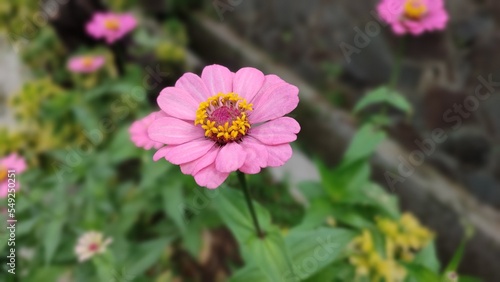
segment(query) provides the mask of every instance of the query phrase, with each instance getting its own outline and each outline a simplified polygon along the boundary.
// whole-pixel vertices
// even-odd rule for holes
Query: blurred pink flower
[[[284,116],[296,108],[299,101],[298,88],[284,81],[275,75],[265,75],[255,68],[243,68],[234,73],[219,64],[205,67],[200,77],[192,73],[186,73],[176,82],[175,87],[168,87],[162,90],[157,100],[159,107],[169,116],[156,119],[148,129],[149,137],[153,140],[168,145],[156,151],[154,161],[164,158],[171,163],[179,165],[183,173],[193,175],[198,185],[213,189],[222,184],[231,172],[239,170],[244,173],[255,174],[265,167],[274,167],[283,165],[292,155],[292,149],[289,143],[297,139],[296,135],[300,130],[300,126],[294,119]]]
[[[390,24],[395,34],[402,35],[409,33],[415,35],[419,35],[427,31],[442,30],[446,27],[449,17],[444,5],[444,0],[382,0],[378,6],[378,13],[383,20]]]
[[[130,126],[129,131],[130,137],[133,142],[137,147],[142,148],[149,150],[152,148],[158,149],[164,146],[162,143],[156,142],[150,139],[148,133],[148,128],[155,119],[159,118],[168,116],[161,111],[157,111],[159,112],[154,112],[141,119],[136,121]]]
[[[108,44],[111,44],[120,39],[126,35],[134,29],[137,25],[137,20],[132,14],[128,13],[120,14],[109,12],[96,12],[93,16],[92,20],[86,24],[86,30],[88,34],[96,39],[105,39]]]
[[[89,259],[93,256],[97,254],[102,254],[107,250],[107,246],[112,242],[111,238],[104,239],[104,237],[102,233],[95,231],[89,231],[84,234],[79,238],[76,246],[75,247],[75,254],[77,255],[79,263]]]
[[[103,66],[105,62],[105,58],[102,56],[94,56],[86,55],[84,56],[77,56],[70,58],[68,62],[67,67],[71,72],[78,73],[90,73],[94,72],[99,69]]]
[[[15,190],[19,190],[19,180],[18,178],[19,174],[25,171],[27,167],[27,165],[24,159],[16,154],[17,153],[13,153],[0,159],[0,198],[6,198],[8,193],[9,187],[9,180],[8,174],[9,176],[9,170],[14,170],[15,178]]]

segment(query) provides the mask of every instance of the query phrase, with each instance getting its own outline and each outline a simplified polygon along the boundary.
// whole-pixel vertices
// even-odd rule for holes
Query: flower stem
[[[392,72],[390,81],[389,86],[391,89],[395,89],[397,85],[400,75],[402,61],[403,55],[405,49],[405,45],[406,37],[400,39],[399,45],[396,56],[396,60],[395,65]]]
[[[125,65],[124,67],[125,61],[124,46],[122,45],[117,45],[117,43],[116,43],[111,46],[111,47],[114,57],[114,62],[118,72],[118,73],[121,78],[124,74],[125,72]]]
[[[245,177],[245,174],[239,171],[237,171],[238,178],[243,190],[245,197],[250,213],[252,217],[253,223],[255,227],[257,235],[260,238],[264,238],[265,236],[260,227],[256,214],[250,194],[247,185]]]

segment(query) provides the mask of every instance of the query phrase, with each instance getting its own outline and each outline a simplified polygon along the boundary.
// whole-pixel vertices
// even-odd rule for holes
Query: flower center
[[[97,243],[92,243],[88,246],[88,250],[92,252],[94,252],[98,250],[99,246]]]
[[[107,19],[104,21],[104,25],[106,29],[113,31],[117,31],[120,27],[120,22],[116,19]]]
[[[94,59],[91,57],[86,57],[82,58],[81,62],[84,68],[91,68],[93,65]]]
[[[1,166],[0,167],[0,182],[3,181],[8,178],[8,171],[5,167]]]
[[[404,15],[408,18],[416,20],[421,19],[428,12],[428,8],[426,4],[425,4],[423,0],[406,0],[405,4],[404,5]]]
[[[196,113],[195,125],[200,125],[205,131],[205,136],[221,145],[241,140],[241,138],[247,134],[248,130],[251,126],[248,120],[247,112],[252,110],[252,104],[248,104],[245,99],[234,93],[230,93],[224,94],[220,93],[207,99],[207,101],[201,103]]]

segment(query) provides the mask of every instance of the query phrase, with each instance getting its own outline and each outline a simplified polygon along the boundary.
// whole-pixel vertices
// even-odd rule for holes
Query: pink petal
[[[134,15],[130,13],[128,13],[120,15],[120,20],[124,33],[127,33],[134,29],[137,25],[137,21]]]
[[[148,130],[149,138],[155,141],[170,145],[176,145],[185,143],[191,141],[195,139],[204,137],[204,130],[196,126],[192,123],[187,122],[176,118],[167,117],[157,119],[149,126]]]
[[[267,122],[259,126],[250,129],[250,135],[257,139],[261,142],[268,145],[275,145],[292,142],[296,140],[297,138],[296,134],[300,131],[300,126],[297,121],[292,118],[288,117],[283,117]]]
[[[229,93],[233,91],[233,80],[234,74],[228,68],[218,65],[212,65],[204,68],[202,72],[201,78],[207,87],[209,91],[211,96],[215,95],[219,93]]]
[[[8,188],[8,183],[7,181],[3,181],[1,182],[0,183],[0,198],[6,198],[8,194],[9,186]],[[19,187],[18,186],[18,181],[16,184],[16,187],[13,188],[17,191]]]
[[[201,78],[196,75],[192,73],[186,73],[180,78],[176,81],[175,87],[182,89],[189,93],[198,103],[200,103],[208,99],[211,95],[205,84]]]
[[[255,105],[258,104],[263,95],[262,94],[267,92],[269,89],[277,87],[279,85],[287,83],[279,77],[271,74],[272,75],[266,75],[264,81],[263,86],[262,84],[261,88],[255,96],[251,101],[247,101]]]
[[[160,108],[167,114],[173,117],[185,120],[194,121],[199,104],[194,99],[191,95],[184,90],[174,87],[168,87],[163,89],[157,99],[157,102]]]
[[[293,152],[291,146],[288,144],[283,144],[279,145],[271,146],[266,146],[268,152],[268,156],[267,165],[271,167],[275,167],[280,166],[287,162],[291,157]]]
[[[215,164],[213,164],[203,169],[196,174],[194,176],[196,183],[201,186],[206,187],[210,189],[214,189],[220,186],[227,178],[229,174],[229,173],[220,172],[215,168]]]
[[[250,112],[249,119],[252,124],[259,123],[281,117],[289,113],[297,107],[299,101],[298,94],[298,88],[290,84],[284,82],[282,83],[277,83],[258,93],[253,104],[253,112]]]
[[[242,166],[245,161],[246,153],[242,147],[238,143],[232,142],[234,143],[229,143],[222,147],[216,159],[215,163],[216,169],[222,172],[227,172],[227,173],[238,170]]]
[[[197,173],[202,169],[214,163],[218,153],[220,149],[221,148],[217,146],[213,146],[204,156],[194,161],[180,165],[181,171],[185,174],[189,174],[193,175]]]
[[[26,170],[27,166],[25,159],[17,154],[18,153],[12,153],[7,156],[1,159],[0,160],[0,167],[3,167],[11,170],[15,170],[17,172],[15,173],[20,173]]]
[[[165,156],[168,151],[166,150],[168,146],[164,146],[166,147],[163,147],[156,151],[154,155],[153,154],[153,159],[155,162],[165,157]]]
[[[163,157],[170,162],[174,164],[178,165],[190,162],[195,160],[205,155],[215,144],[213,141],[202,138],[202,139],[193,140],[193,141],[179,145],[170,145],[162,148],[156,152],[153,158],[157,160]]]
[[[261,168],[266,167],[268,158],[268,152],[266,146],[265,146],[255,139],[249,136],[245,138],[241,144],[247,154],[244,164],[239,169],[241,172],[249,174],[255,174],[260,172]]]
[[[233,92],[234,92],[244,98],[249,102],[251,101],[261,88],[264,82],[265,78],[264,74],[260,71],[254,68],[242,68],[235,73],[233,84]]]

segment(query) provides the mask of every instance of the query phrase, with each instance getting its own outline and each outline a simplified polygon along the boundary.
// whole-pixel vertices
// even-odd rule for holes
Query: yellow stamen
[[[88,68],[92,67],[94,62],[94,59],[92,57],[88,56],[82,58],[81,62],[83,66],[83,67]]]
[[[120,27],[120,22],[116,19],[107,19],[104,21],[104,25],[106,29],[114,31],[118,30]]]
[[[404,7],[404,13],[407,18],[413,19],[417,20],[422,18],[428,12],[428,8],[424,2],[423,0],[406,0]]]
[[[7,180],[8,174],[8,170],[2,166],[0,166],[0,182],[5,180],[6,178]]]
[[[245,99],[234,93],[230,93],[224,94],[220,93],[209,98],[204,102],[200,103],[199,107],[196,113],[195,125],[201,125],[201,127],[205,132],[205,136],[219,143],[224,144],[230,142],[237,141],[246,135],[251,126],[248,120],[247,113],[248,111],[252,111],[252,104],[249,104]],[[224,114],[229,116],[229,120],[217,120],[216,111],[222,108],[224,108]]]

